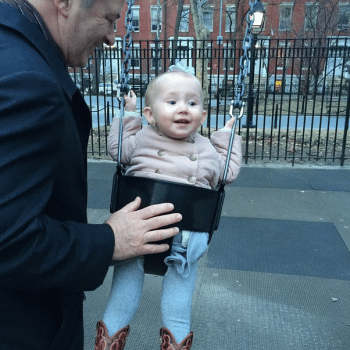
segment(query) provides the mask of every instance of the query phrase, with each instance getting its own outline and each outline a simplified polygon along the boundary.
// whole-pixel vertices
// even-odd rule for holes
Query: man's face
[[[73,67],[85,67],[88,61],[88,57],[92,54],[95,47],[99,47],[104,43],[109,45],[113,45],[115,41],[114,28],[114,23],[120,16],[125,0],[96,0],[94,4],[88,9],[81,4],[81,0],[70,0],[67,17],[62,27],[62,33],[59,43],[64,55],[68,66]]]

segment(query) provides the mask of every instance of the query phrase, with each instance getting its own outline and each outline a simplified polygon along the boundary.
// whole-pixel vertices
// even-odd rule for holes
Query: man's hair
[[[155,92],[155,88],[160,78],[171,74],[178,74],[184,76],[184,77],[193,79],[197,80],[200,85],[199,79],[198,81],[197,77],[192,74],[180,69],[173,69],[175,70],[167,71],[157,76],[148,84],[145,95],[145,106],[148,107],[150,106],[150,101],[151,103],[152,96]],[[203,104],[203,95],[201,87],[200,90],[200,97]]]

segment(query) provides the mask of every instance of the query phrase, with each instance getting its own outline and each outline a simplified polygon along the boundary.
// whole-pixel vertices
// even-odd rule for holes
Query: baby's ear
[[[154,119],[151,107],[145,107],[143,111],[143,113],[145,117],[149,124],[154,125],[155,123],[155,119]]]
[[[203,110],[203,112],[201,124],[203,124],[207,116],[207,111],[205,110]]]

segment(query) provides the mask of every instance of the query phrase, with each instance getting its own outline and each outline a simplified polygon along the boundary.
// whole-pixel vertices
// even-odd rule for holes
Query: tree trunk
[[[174,36],[174,40],[172,48],[172,64],[175,64],[176,53],[177,51],[178,38],[179,30],[181,19],[183,9],[184,1],[185,0],[179,0],[178,3],[177,15],[176,19]]]
[[[197,0],[191,0],[191,13],[193,20],[197,41],[196,51],[202,53],[198,56],[203,56],[196,59],[196,76],[202,83],[204,98],[206,102],[208,95],[208,90],[209,84],[207,71],[208,63],[208,59],[205,54],[206,43],[209,38],[209,32],[207,28],[205,28],[203,18],[202,5],[201,1]]]

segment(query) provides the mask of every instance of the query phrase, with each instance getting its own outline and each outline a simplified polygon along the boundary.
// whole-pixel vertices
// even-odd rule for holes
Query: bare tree
[[[305,4],[305,17],[296,19],[302,24],[299,30],[294,32],[295,36],[299,39],[297,45],[301,53],[301,58],[295,59],[294,63],[296,76],[302,79],[298,84],[307,95],[311,93],[314,97],[318,91],[322,91],[327,85],[327,78],[335,74],[336,70],[347,65],[346,57],[341,53],[346,51],[339,49],[339,46],[345,46],[338,38],[348,32],[348,28],[350,11],[350,4],[345,4],[340,6],[347,6],[345,14],[340,13],[339,0],[318,0],[314,2]],[[343,55],[343,59],[333,59],[334,54]],[[302,1],[303,0],[296,0],[295,4]],[[336,50],[335,54],[331,52]]]
[[[205,55],[205,48],[206,42],[209,38],[209,30],[205,27],[203,13],[203,6],[206,2],[206,0],[203,1],[199,0],[191,0],[191,15],[192,15],[195,32],[196,33],[197,45],[196,50],[202,53],[201,57],[198,58],[196,64],[196,75],[198,79],[202,82],[203,90],[206,99],[207,98],[209,83],[207,75],[208,59]]]
[[[178,42],[178,38],[181,20],[182,18],[183,10],[184,0],[179,0],[178,3],[177,13],[175,26],[174,33],[174,39],[172,49],[173,50],[172,61],[173,65],[175,62],[175,54],[177,51]]]

